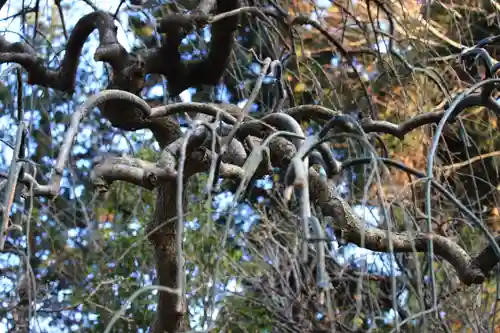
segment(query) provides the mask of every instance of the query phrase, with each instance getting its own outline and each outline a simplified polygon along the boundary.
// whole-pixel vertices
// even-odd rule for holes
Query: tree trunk
[[[177,219],[176,202],[176,193],[177,185],[175,181],[171,181],[160,185],[157,190],[156,205],[153,219],[146,229],[149,239],[154,246],[158,284],[175,290],[177,286],[176,280],[178,263],[177,263],[175,243]],[[151,333],[173,333],[179,330],[182,320],[185,304],[183,305],[181,313],[176,310],[177,295],[163,291],[159,291],[159,295],[156,318],[151,328]],[[186,208],[186,196],[183,197],[183,208]]]

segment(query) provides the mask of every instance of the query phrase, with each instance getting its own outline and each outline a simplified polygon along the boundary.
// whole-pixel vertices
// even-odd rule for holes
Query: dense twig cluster
[[[279,73],[283,64],[278,60],[266,59],[254,92],[242,109],[215,104],[191,103],[175,103],[153,108],[139,97],[147,73],[165,74],[169,92],[173,96],[192,86],[217,84],[228,64],[240,12],[258,15],[271,14],[283,24],[310,24],[326,35],[344,57],[349,58],[350,51],[316,23],[303,17],[291,19],[284,12],[264,10],[254,7],[239,7],[237,0],[218,0],[216,5],[204,1],[194,13],[166,15],[161,21],[159,31],[168,34],[161,46],[137,55],[128,54],[118,41],[112,16],[103,12],[95,12],[82,18],[71,33],[63,62],[58,70],[48,70],[32,48],[23,43],[9,43],[0,36],[0,63],[13,62],[20,64],[28,73],[29,83],[41,85],[69,93],[73,93],[78,60],[85,40],[95,28],[99,31],[100,44],[94,58],[107,63],[113,68],[108,89],[87,100],[73,115],[49,183],[40,185],[31,173],[20,174],[19,182],[32,188],[31,195],[54,197],[58,195],[62,176],[81,121],[93,107],[99,106],[104,117],[117,127],[128,130],[150,128],[162,147],[161,157],[155,164],[130,157],[113,157],[96,162],[91,177],[92,183],[105,192],[112,182],[120,180],[157,191],[156,212],[147,230],[157,256],[159,284],[177,291],[160,293],[157,319],[151,332],[174,332],[178,328],[184,309],[182,239],[184,197],[183,186],[188,178],[197,173],[210,171],[209,187],[220,176],[237,182],[236,201],[245,196],[252,180],[269,172],[274,167],[281,169],[284,177],[284,197],[288,202],[297,193],[303,236],[301,261],[308,262],[310,255],[309,238],[324,239],[323,222],[313,212],[316,206],[323,219],[331,219],[337,234],[347,241],[375,251],[390,252],[432,251],[453,265],[461,281],[467,285],[482,283],[488,273],[500,260],[499,239],[494,240],[478,255],[472,256],[454,241],[431,232],[389,232],[382,228],[365,229],[364,225],[334,188],[334,177],[352,166],[370,163],[384,163],[420,178],[429,177],[430,185],[453,201],[464,216],[481,226],[481,222],[432,177],[432,164],[426,173],[409,168],[396,161],[379,157],[369,146],[368,133],[390,134],[401,139],[409,132],[422,126],[455,121],[467,107],[482,105],[500,115],[500,107],[491,95],[498,85],[498,79],[493,79],[498,68],[484,48],[476,47],[463,52],[464,60],[476,55],[487,64],[489,79],[449,101],[444,110],[420,114],[398,124],[366,117],[360,121],[339,111],[316,105],[303,105],[283,109],[283,101],[288,97],[282,85],[273,111],[257,120],[249,116],[248,111],[260,89],[260,84],[269,71]],[[194,26],[212,23],[212,46],[205,59],[188,63],[182,62],[178,48],[182,39]],[[352,137],[365,146],[366,157],[339,163],[325,143],[338,137]],[[318,263],[316,283],[327,304],[330,299],[329,279],[325,263],[325,244],[317,241],[314,250]],[[179,127],[173,116],[184,112],[201,115],[193,120],[186,135],[181,136]],[[305,137],[300,125],[303,120],[315,121],[323,126],[317,135]],[[314,167],[318,163],[328,176],[323,179]]]

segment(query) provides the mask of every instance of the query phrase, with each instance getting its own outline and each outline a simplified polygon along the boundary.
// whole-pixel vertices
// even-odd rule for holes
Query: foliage
[[[2,324],[11,332],[27,332],[28,320],[33,331],[58,331],[168,332],[202,330],[226,332],[407,332],[492,331],[499,326],[497,310],[498,278],[493,239],[498,228],[498,106],[496,49],[498,32],[498,4],[472,1],[395,2],[375,0],[322,2],[300,1],[176,1],[117,1],[100,13],[91,2],[37,1],[34,9],[12,2],[1,9],[18,26],[15,34],[0,36],[2,145],[0,159],[7,180],[17,161],[26,161],[15,188],[0,181],[7,233],[1,259]],[[176,290],[183,284],[177,276],[185,276],[186,309],[178,310],[176,296],[143,288],[156,284]],[[183,189],[183,269],[178,261],[179,188]],[[82,106],[105,89],[121,90],[102,98],[85,116],[78,116]],[[26,123],[24,155],[15,157],[16,129]],[[307,140],[277,137],[262,146],[278,130],[308,136]],[[455,112],[439,134],[436,126],[455,102]],[[324,146],[315,145],[306,163],[303,146],[324,138]],[[427,192],[426,177],[433,158],[433,191]],[[63,150],[72,130],[77,134],[70,151]],[[468,95],[461,94],[476,82],[485,85]],[[403,123],[419,123],[410,130],[392,130]],[[64,172],[59,183],[57,161],[63,161]],[[179,167],[185,149],[185,169]],[[438,138],[435,156],[430,149]]]

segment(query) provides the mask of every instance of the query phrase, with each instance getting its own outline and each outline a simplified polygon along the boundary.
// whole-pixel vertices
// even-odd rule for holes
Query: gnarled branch
[[[28,45],[21,43],[10,43],[4,38],[0,36],[0,63],[13,62],[20,64],[28,71],[28,83],[49,87],[72,94],[75,88],[75,83],[76,73],[82,49],[85,42],[94,29],[98,29],[100,42],[98,47],[94,56],[95,60],[109,62],[115,68],[120,69],[123,65],[123,56],[126,55],[126,50],[119,44],[116,34],[116,29],[112,16],[104,12],[98,11],[84,16],[77,23],[70,36],[68,43],[65,48],[66,52],[58,70],[46,69],[43,59],[39,58],[34,50]]]

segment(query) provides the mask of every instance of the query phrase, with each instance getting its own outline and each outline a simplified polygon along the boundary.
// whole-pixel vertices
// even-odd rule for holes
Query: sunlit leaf
[[[353,320],[355,324],[359,327],[361,327],[363,325],[363,321],[364,322],[362,317],[360,316],[356,316],[358,317],[354,318],[354,320]]]
[[[339,8],[336,6],[331,6],[326,10],[330,13],[339,13]]]
[[[295,86],[294,91],[295,92],[297,93],[306,91],[306,85],[304,83],[300,82]]]
[[[499,211],[498,207],[493,207],[491,211],[491,214],[495,216],[498,216],[499,215]]]

